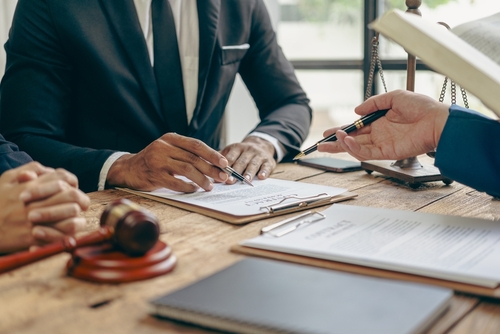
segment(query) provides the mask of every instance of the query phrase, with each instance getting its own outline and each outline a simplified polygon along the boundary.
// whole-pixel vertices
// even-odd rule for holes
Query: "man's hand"
[[[61,169],[55,170],[44,167],[34,162],[6,172],[0,178],[0,253],[10,252],[24,249],[30,246],[42,245],[59,240],[68,235],[73,235],[84,227],[86,222],[84,217],[79,216],[80,212],[87,209],[90,203],[89,197],[77,189],[78,183],[76,177],[72,174]]]
[[[54,168],[46,167],[37,162],[31,162],[17,168],[11,169],[3,173],[0,180],[1,183],[18,181],[19,182],[24,182],[36,179],[39,176],[48,173],[54,172]]]
[[[252,136],[248,136],[242,143],[232,144],[224,148],[221,153],[227,158],[230,166],[250,181],[257,175],[259,179],[266,179],[272,172],[276,166],[276,162],[274,158],[275,152],[275,148],[270,142],[258,137]],[[236,182],[235,178],[231,178],[226,182],[231,184]]]
[[[219,182],[226,182],[228,175],[220,169],[228,166],[228,161],[222,154],[212,149],[199,140],[172,133],[167,133],[136,154],[123,155],[111,167],[108,173],[107,180],[107,185],[127,187],[139,190],[151,191],[162,187],[181,192],[194,192],[200,187],[207,191],[212,190],[213,186],[212,179]],[[175,177],[176,175],[185,177],[194,182],[189,183]]]
[[[431,151],[436,148],[448,116],[448,106],[438,102],[426,96],[403,90],[399,90],[372,97],[356,108],[355,112],[362,116],[378,110],[390,109],[385,116],[366,126],[347,135],[341,128],[333,128],[324,132],[324,137],[336,132],[338,140],[334,142],[326,142],[318,145],[318,151],[334,153],[345,151],[361,161],[367,160],[404,159]]]

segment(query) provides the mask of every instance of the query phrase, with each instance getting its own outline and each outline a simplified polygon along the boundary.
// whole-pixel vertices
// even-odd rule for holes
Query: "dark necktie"
[[[153,32],[154,54],[154,71],[159,90],[161,102],[162,110],[166,118],[169,129],[182,135],[186,135],[188,127],[185,103],[181,64],[173,14],[168,0],[152,0],[152,16]]]

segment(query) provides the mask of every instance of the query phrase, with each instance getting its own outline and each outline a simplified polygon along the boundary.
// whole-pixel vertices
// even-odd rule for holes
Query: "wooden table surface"
[[[66,276],[65,265],[69,258],[69,254],[61,254],[28,266],[0,275],[0,333],[205,333],[210,331],[169,321],[160,320],[148,314],[148,300],[179,288],[207,276],[240,260],[244,256],[229,252],[230,247],[242,240],[256,236],[261,228],[284,218],[276,217],[239,226],[235,226],[207,217],[116,190],[89,193],[92,200],[91,208],[85,213],[88,221],[87,231],[94,231],[98,226],[101,212],[110,201],[117,198],[129,198],[155,213],[161,222],[161,239],[170,245],[178,259],[177,266],[172,273],[144,281],[116,285],[90,283]],[[342,203],[350,205],[378,207],[479,218],[500,221],[500,201],[455,182],[447,186],[440,182],[427,183],[415,190],[396,180],[374,173],[370,175],[362,171],[346,173],[332,173],[293,164],[279,164],[272,176],[276,178],[346,188],[358,194],[358,198]],[[430,329],[430,333],[500,333],[500,301],[455,293],[450,310]]]

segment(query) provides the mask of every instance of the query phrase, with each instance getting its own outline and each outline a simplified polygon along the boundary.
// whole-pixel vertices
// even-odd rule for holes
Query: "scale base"
[[[442,181],[447,185],[452,183],[454,180],[442,176],[438,168],[432,165],[422,165],[416,161],[412,161],[412,166],[403,168],[399,166],[401,161],[383,161],[369,161],[361,162],[361,168],[370,174],[375,171],[393,178],[401,180],[408,183],[411,188],[417,188],[424,182]]]

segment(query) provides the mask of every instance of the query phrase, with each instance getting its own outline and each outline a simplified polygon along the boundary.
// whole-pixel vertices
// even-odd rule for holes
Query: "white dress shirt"
[[[198,85],[199,45],[199,25],[197,7],[197,0],[169,0],[174,19],[179,49],[183,80],[186,110],[188,123],[191,121],[196,104]],[[151,10],[151,4],[152,0],[134,0],[135,7],[138,17],[146,42],[152,67],[154,65],[153,32]],[[107,159],[100,172],[98,186],[98,190],[104,190],[108,172],[113,163],[121,156],[130,153],[126,152],[116,152]],[[254,132],[248,135],[262,138],[272,143],[275,148],[277,155],[277,162],[281,161],[287,151],[282,144],[275,138],[267,134],[259,132]]]
[[[196,104],[198,85],[199,44],[199,26],[196,0],[169,0],[170,5],[173,13],[180,56],[182,71],[186,110],[188,123],[191,121]],[[135,5],[141,27],[143,31],[147,46],[152,66],[154,66],[154,53],[153,34],[151,12],[151,0],[134,0]]]

